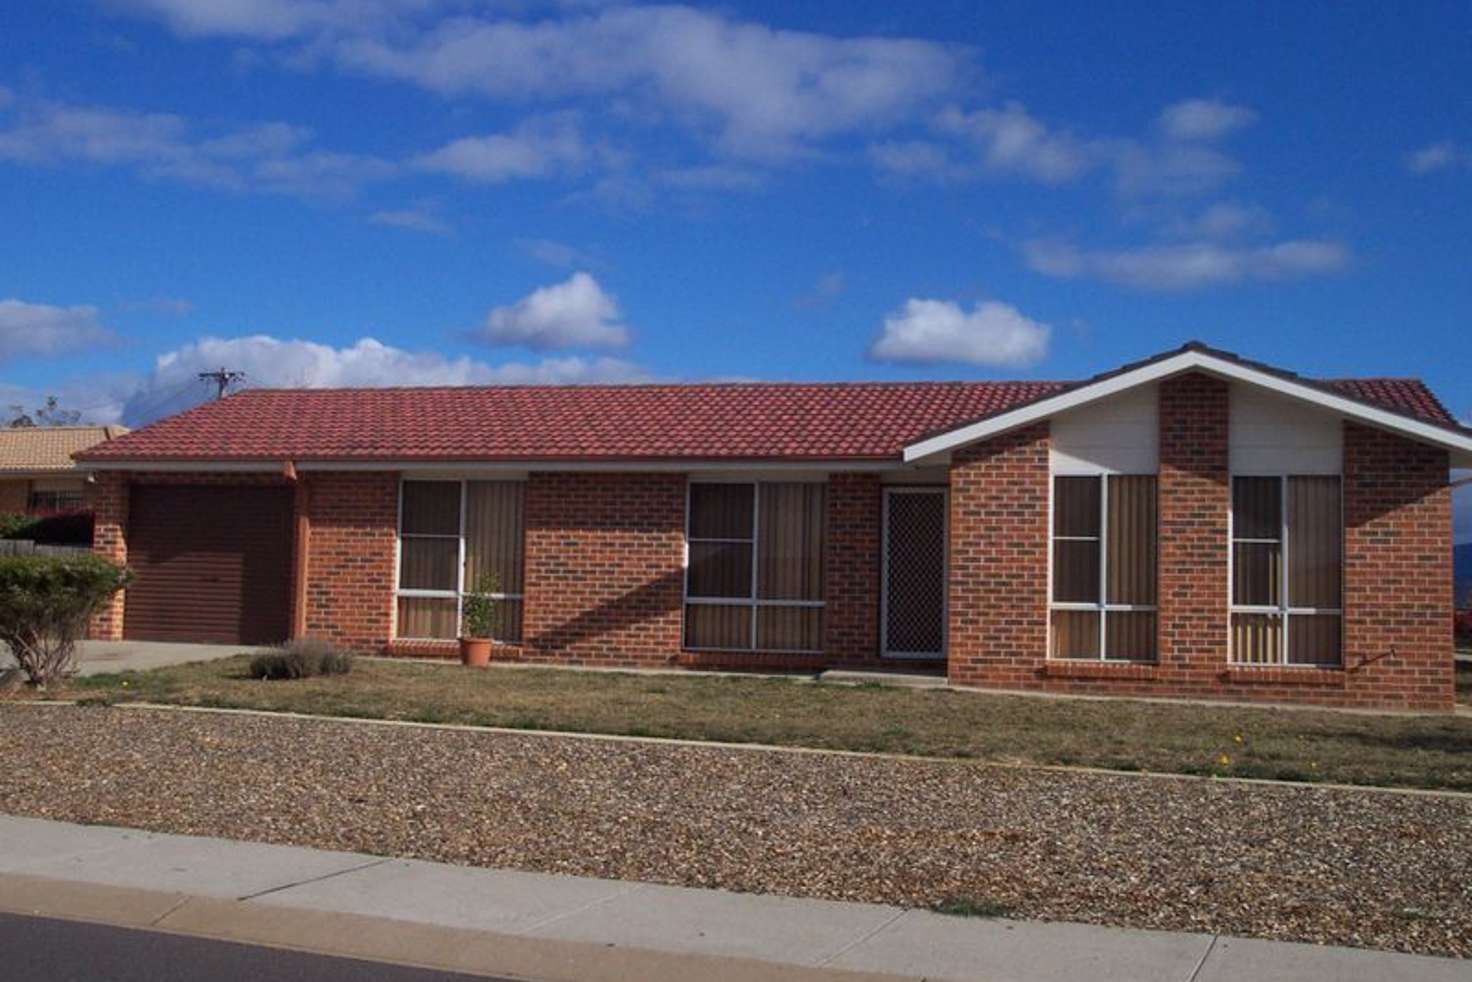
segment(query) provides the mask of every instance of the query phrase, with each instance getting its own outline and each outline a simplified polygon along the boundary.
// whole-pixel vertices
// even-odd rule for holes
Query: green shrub
[[[0,514],[0,539],[22,539],[50,545],[89,545],[93,542],[94,526],[94,515],[89,511],[72,511],[38,516],[33,516],[9,513]]]
[[[0,556],[0,641],[7,645],[31,685],[42,686],[75,672],[75,643],[84,636],[89,620],[114,594],[126,586],[132,577],[127,569],[96,555],[66,556],[25,555],[21,556]]]
[[[499,591],[499,582],[494,574],[488,573],[481,576],[475,585],[474,591],[466,594],[462,606],[462,631],[464,637],[475,639],[495,638],[499,624],[499,602],[493,595]]]
[[[34,519],[27,515],[16,513],[0,513],[0,539],[11,539],[25,537],[18,533],[34,523]]]
[[[326,675],[343,675],[351,672],[353,660],[351,653],[338,649],[328,641],[308,638],[295,640],[253,657],[249,666],[249,675],[254,678],[272,680],[301,679]]]

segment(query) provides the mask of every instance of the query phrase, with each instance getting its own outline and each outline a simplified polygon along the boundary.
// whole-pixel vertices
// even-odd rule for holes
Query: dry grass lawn
[[[803,679],[581,672],[535,668],[467,670],[451,665],[360,659],[350,675],[293,681],[260,681],[246,677],[244,658],[76,680],[54,697],[107,702],[139,701],[358,717],[780,745],[1035,764],[1472,791],[1472,716],[1385,716],[1320,711],[1183,705],[1122,700],[1053,699],[956,691],[817,684]]]

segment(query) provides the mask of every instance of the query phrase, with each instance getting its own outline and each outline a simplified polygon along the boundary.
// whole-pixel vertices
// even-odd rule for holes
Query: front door
[[[883,585],[881,620],[881,653],[887,658],[943,658],[945,653],[946,603],[947,492],[944,487],[886,488],[884,500]]]

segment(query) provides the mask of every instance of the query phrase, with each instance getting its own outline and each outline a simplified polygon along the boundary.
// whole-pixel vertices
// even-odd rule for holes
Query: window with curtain
[[[524,483],[516,481],[404,481],[401,492],[397,638],[408,640],[451,640],[460,634],[462,599],[484,581],[493,584],[490,594],[498,600],[494,639],[513,643],[521,640],[523,597],[523,535]]]
[[[1338,476],[1255,476],[1233,478],[1232,514],[1231,649],[1235,663],[1336,666],[1342,663],[1342,539],[1341,482]]]
[[[685,622],[685,647],[700,649],[812,652],[822,649],[823,561],[826,514],[826,486],[818,483],[762,482],[754,483],[693,483],[689,485]]]
[[[1157,658],[1157,478],[1153,475],[1055,476],[1054,480],[1051,628],[1050,657],[1064,659],[1151,661]]]

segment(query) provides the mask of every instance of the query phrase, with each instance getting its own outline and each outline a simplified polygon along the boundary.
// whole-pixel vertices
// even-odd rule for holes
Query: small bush
[[[473,592],[466,594],[462,605],[463,637],[474,639],[494,638],[498,634],[500,607],[498,600],[492,595],[499,592],[499,581],[493,573],[486,573],[479,579]]]
[[[0,556],[0,641],[7,645],[30,684],[41,687],[75,672],[75,643],[84,636],[89,619],[132,578],[128,570],[97,555],[63,556],[26,555],[22,556]]]
[[[298,639],[253,657],[249,666],[249,673],[252,678],[272,680],[301,679],[326,675],[345,675],[351,671],[353,660],[351,653],[338,649],[329,642],[318,639]]]
[[[990,900],[965,897],[952,897],[931,905],[931,911],[952,916],[984,918],[1005,918],[1013,911],[1009,905]]]

